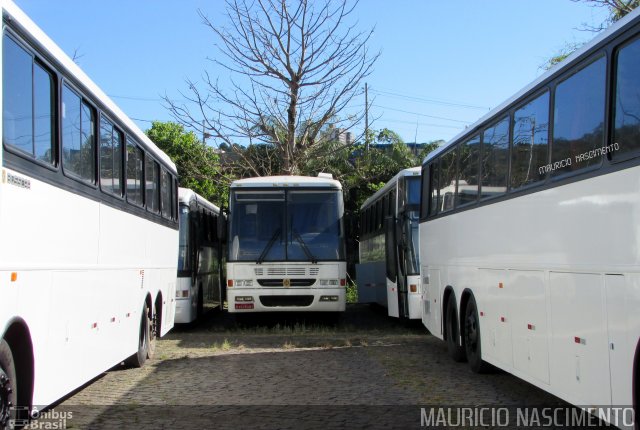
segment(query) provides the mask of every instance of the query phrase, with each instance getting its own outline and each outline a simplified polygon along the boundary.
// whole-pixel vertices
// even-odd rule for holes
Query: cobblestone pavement
[[[228,314],[210,314],[200,323],[187,327],[177,327],[157,343],[156,356],[141,369],[114,368],[56,406],[53,410],[74,412],[65,423],[67,428],[332,428],[420,428],[422,412],[429,411],[431,406],[463,406],[564,405],[561,401],[524,382],[504,373],[477,375],[471,372],[466,364],[453,362],[447,355],[445,343],[429,335],[419,322],[409,324],[388,318],[382,313],[364,305],[351,305],[338,323],[318,316],[310,317],[261,315],[238,321]]]

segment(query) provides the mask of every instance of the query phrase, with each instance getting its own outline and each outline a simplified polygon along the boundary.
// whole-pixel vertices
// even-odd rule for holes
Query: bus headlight
[[[320,286],[337,286],[339,285],[339,281],[336,279],[321,279],[320,282]]]
[[[176,298],[188,298],[189,296],[189,290],[187,289],[185,290],[176,290]]]

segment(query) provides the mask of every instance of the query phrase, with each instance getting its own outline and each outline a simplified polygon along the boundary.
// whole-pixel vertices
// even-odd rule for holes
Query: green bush
[[[349,282],[346,288],[346,302],[349,303],[358,303],[358,295],[357,286],[354,282]]]

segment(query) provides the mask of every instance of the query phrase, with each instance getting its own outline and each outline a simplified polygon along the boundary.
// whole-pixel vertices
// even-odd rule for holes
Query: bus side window
[[[122,133],[107,119],[101,115],[100,126],[100,183],[103,191],[114,195],[121,196],[123,192],[121,185],[122,170],[122,156],[123,142]]]
[[[459,152],[459,166],[457,178],[457,190],[455,206],[458,207],[477,202],[479,188],[478,179],[480,144],[480,138],[477,134],[476,136],[460,145]]]
[[[172,208],[172,196],[171,177],[167,171],[163,168],[161,168],[160,190],[161,194],[161,212],[163,217],[169,219],[171,218]]]
[[[512,133],[511,170],[511,188],[515,189],[536,183],[545,179],[546,175],[544,168],[548,163],[549,108],[550,92],[546,90],[543,94],[523,105],[515,112]]]
[[[10,37],[6,33],[3,37],[4,48],[3,53],[3,87],[4,97],[3,120],[3,143],[37,160],[50,164],[55,164],[54,115],[54,81],[51,73],[33,59],[35,58]]]
[[[436,160],[429,165],[429,193],[428,197],[429,201],[429,205],[428,216],[434,216],[438,213],[438,208],[439,176],[439,162],[440,161]]]
[[[497,123],[484,131],[481,149],[481,199],[502,195],[506,192],[507,188],[509,165],[509,117],[505,117]]]
[[[438,206],[440,211],[443,212],[449,211],[454,209],[455,196],[456,192],[456,176],[458,147],[456,146],[440,157],[440,179],[439,183],[440,187],[439,192]]]
[[[160,211],[159,182],[159,166],[157,162],[147,155],[146,154],[145,165],[145,191],[146,196],[145,200],[147,209],[152,212],[157,213]]]
[[[604,146],[605,95],[606,91],[606,57],[602,57],[591,63],[556,86],[554,101],[554,120],[551,164],[552,168],[552,176],[574,171],[601,164],[602,157],[585,158],[589,151]]]
[[[62,99],[62,162],[64,172],[86,182],[94,184],[96,167],[95,162],[96,156],[95,129],[95,110],[87,103],[73,90],[65,84],[63,88]]]
[[[143,206],[143,190],[144,174],[143,165],[144,153],[137,145],[128,138],[126,144],[127,151],[126,174],[126,193],[128,202],[138,206]]]
[[[640,37],[621,47],[615,56],[616,62],[615,91],[613,108],[615,112],[614,116],[613,145],[617,145],[613,154],[613,160],[622,159],[640,155]]]

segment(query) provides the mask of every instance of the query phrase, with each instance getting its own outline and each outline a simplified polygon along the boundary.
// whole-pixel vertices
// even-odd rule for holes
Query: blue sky
[[[605,19],[607,11],[566,0],[361,0],[352,18],[363,30],[376,26],[370,45],[371,49],[383,51],[368,82],[373,105],[370,116],[375,119],[372,129],[391,128],[405,140],[422,142],[438,139],[449,139],[533,80],[542,73],[540,66],[568,43],[585,41],[595,37],[593,33],[577,30],[582,24],[597,25]],[[224,24],[224,1],[220,0],[57,0],[14,0],[69,56],[77,51],[81,56],[77,61],[87,74],[144,130],[150,126],[150,120],[172,120],[160,97],[164,94],[179,100],[181,91],[187,92],[186,79],[199,80],[205,70],[224,79],[226,74],[206,59],[217,55],[216,40],[212,31],[203,25],[196,10],[200,9],[215,23]],[[355,108],[365,106],[363,98],[354,102]]]

